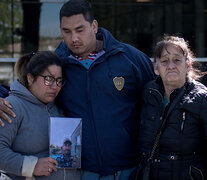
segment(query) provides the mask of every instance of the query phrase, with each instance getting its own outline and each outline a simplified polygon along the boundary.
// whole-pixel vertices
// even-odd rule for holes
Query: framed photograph
[[[50,134],[49,149],[50,157],[52,157],[58,161],[57,169],[58,168],[81,168],[81,158],[82,138],[82,119],[80,118],[76,118],[56,117],[51,117],[50,120],[50,128],[49,132]]]

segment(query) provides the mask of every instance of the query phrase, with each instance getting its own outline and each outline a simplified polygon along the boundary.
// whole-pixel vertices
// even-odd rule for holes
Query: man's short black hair
[[[86,21],[90,22],[91,23],[93,22],[94,18],[92,7],[90,3],[86,0],[70,0],[64,4],[61,9],[59,14],[60,22],[61,23],[62,16],[63,17],[68,17],[79,14],[83,14],[84,17]]]

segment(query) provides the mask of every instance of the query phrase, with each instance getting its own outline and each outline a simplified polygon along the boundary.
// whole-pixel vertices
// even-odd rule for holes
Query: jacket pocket
[[[192,180],[206,180],[204,179],[204,175],[202,171],[202,170],[194,166],[190,166],[189,171],[189,175]]]

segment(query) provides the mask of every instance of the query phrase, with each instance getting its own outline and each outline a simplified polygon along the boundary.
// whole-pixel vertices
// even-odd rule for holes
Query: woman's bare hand
[[[34,170],[33,175],[38,176],[49,176],[53,171],[57,171],[56,166],[58,163],[54,158],[48,157],[46,158],[40,158],[35,166]]]

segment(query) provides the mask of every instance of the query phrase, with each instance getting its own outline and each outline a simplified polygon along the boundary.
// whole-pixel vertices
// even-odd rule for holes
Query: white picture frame
[[[58,168],[65,168],[74,169],[81,168],[81,159],[82,139],[82,119],[80,118],[57,117],[56,117],[51,117],[50,119],[49,140],[49,151],[50,157],[52,157],[58,161],[57,169]]]

